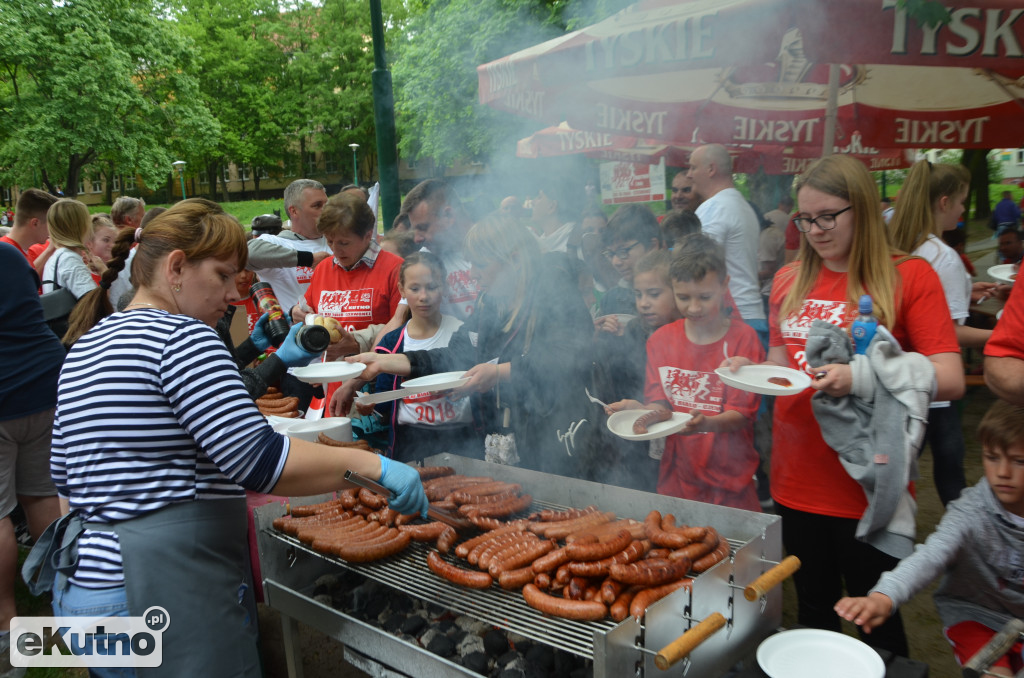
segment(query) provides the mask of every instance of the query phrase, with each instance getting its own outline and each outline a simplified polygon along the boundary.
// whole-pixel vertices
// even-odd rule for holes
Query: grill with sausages
[[[278,503],[259,508],[255,512],[267,603],[280,610],[286,620],[297,619],[326,632],[394,672],[420,676],[474,675],[459,665],[427,653],[424,649],[366,625],[340,611],[328,609],[313,602],[308,594],[316,578],[349,569],[401,592],[593,661],[593,676],[678,675],[700,678],[718,676],[750,652],[781,622],[781,591],[777,588],[748,602],[742,589],[774,566],[781,556],[781,527],[778,517],[708,505],[446,455],[436,455],[426,463],[454,467],[458,474],[490,477],[519,485],[533,496],[531,511],[595,505],[620,517],[642,521],[653,509],[683,517],[690,524],[712,526],[729,546],[732,556],[694,579],[691,589],[681,589],[650,607],[642,623],[630,616],[618,624],[607,618],[600,621],[577,621],[544,615],[528,605],[520,591],[505,591],[496,584],[483,590],[454,585],[431,572],[427,554],[436,550],[433,543],[413,543],[399,554],[373,563],[354,563],[317,553],[296,539],[273,530],[269,524],[285,511]],[[656,668],[656,653],[683,633],[717,611],[724,619],[724,628],[708,637],[681,662],[664,671]],[[466,564],[449,553],[441,562]],[[294,503],[315,503],[324,497],[299,500]]]

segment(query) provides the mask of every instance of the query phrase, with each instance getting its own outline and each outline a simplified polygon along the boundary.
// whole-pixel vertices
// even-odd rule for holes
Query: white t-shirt
[[[446,393],[426,393],[403,398],[398,404],[398,423],[403,425],[426,426],[443,426],[468,423],[472,421],[472,415],[469,398],[462,398],[456,401],[449,401]],[[453,335],[463,324],[461,320],[448,315],[442,315],[442,321],[436,333],[431,337],[424,339],[414,339],[406,333],[404,337],[403,352],[447,347]]]
[[[54,291],[60,288],[68,288],[76,298],[80,298],[97,286],[88,268],[82,259],[81,255],[73,250],[61,247],[47,261],[44,265],[42,280],[42,292],[46,293]],[[53,285],[50,281],[55,281],[58,285]]]
[[[934,235],[929,235],[927,240],[912,253],[928,261],[940,279],[952,319],[962,326],[968,317],[972,284],[970,278],[958,253],[943,241]]]
[[[958,324],[963,325],[968,317],[972,284],[969,276],[958,253],[935,235],[929,235],[927,240],[912,253],[928,261],[940,279],[952,320]],[[949,401],[935,401],[930,404],[931,409],[949,406]]]
[[[542,252],[566,252],[568,241],[576,222],[567,222],[551,233],[546,235],[541,234],[537,236]]]
[[[761,300],[757,256],[760,230],[758,217],[740,192],[734,188],[726,188],[702,203],[696,210],[696,216],[701,220],[701,231],[723,246],[728,274],[730,278],[729,288],[742,318],[746,320],[766,319]]]
[[[313,275],[313,267],[298,266],[290,267],[256,269],[255,272],[259,279],[270,284],[281,306],[286,313],[302,299]],[[265,234],[260,239],[299,251],[316,252],[331,252],[324,237],[313,239],[302,238],[293,234],[291,238]]]

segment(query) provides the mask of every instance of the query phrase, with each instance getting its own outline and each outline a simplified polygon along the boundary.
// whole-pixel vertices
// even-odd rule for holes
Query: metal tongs
[[[427,513],[428,517],[447,524],[460,531],[474,529],[475,525],[463,517],[444,509],[435,507],[431,505]],[[392,491],[375,481],[371,480],[352,470],[346,470],[344,479],[353,484],[379,494],[390,499],[393,495]]]

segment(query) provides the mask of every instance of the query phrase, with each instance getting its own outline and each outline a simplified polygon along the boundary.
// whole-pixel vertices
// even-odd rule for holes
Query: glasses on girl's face
[[[834,229],[836,225],[836,220],[838,216],[851,209],[852,204],[843,209],[833,213],[820,215],[814,218],[804,217],[793,217],[794,224],[799,231],[805,233],[809,232],[813,225],[817,225],[821,230],[825,231]]]
[[[631,245],[613,250],[611,249],[604,250],[603,255],[610,261],[616,258],[623,260],[629,257],[631,251],[640,244],[638,240]]]

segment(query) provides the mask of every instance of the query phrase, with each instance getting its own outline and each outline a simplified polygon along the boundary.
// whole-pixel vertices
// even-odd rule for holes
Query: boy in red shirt
[[[744,356],[760,363],[765,354],[756,332],[739,318],[727,313],[728,277],[722,249],[709,237],[699,234],[685,237],[670,270],[677,309],[683,318],[656,330],[647,343],[646,406],[629,400],[613,404],[610,409],[617,410],[639,407],[688,413],[694,416],[680,433],[668,437],[659,472],[657,493],[760,512],[753,476],[760,459],[753,445],[753,426],[761,397],[726,386],[715,373],[725,356]]]

